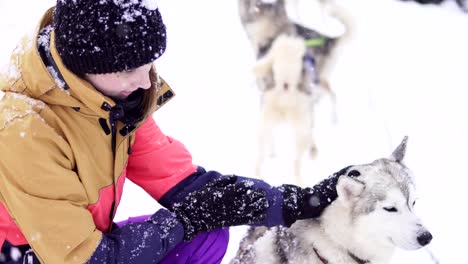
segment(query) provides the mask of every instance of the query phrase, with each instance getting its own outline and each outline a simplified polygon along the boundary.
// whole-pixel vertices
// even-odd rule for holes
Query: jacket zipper
[[[110,127],[111,137],[111,144],[114,160],[114,166],[115,164],[116,153],[117,145],[117,123],[122,117],[123,113],[123,109],[119,108],[113,109],[108,103],[104,102],[101,107],[103,109],[109,112],[109,121],[111,128]],[[115,214],[116,206],[117,185],[115,181],[115,177],[113,175],[114,198],[111,206],[110,213],[109,217],[112,223]],[[121,135],[125,137],[136,129],[136,126],[130,125],[125,124],[123,128],[119,131]],[[128,139],[129,139],[128,147],[127,152],[129,156],[132,152],[131,145],[132,135],[130,135]],[[110,231],[112,227],[110,224],[109,231]],[[126,139],[124,137],[123,143]]]

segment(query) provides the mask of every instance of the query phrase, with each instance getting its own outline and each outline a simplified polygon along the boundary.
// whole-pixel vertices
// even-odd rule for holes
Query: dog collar
[[[363,264],[370,263],[370,261],[361,259],[356,256],[350,252],[348,250],[348,255],[355,261],[359,264]],[[314,246],[313,249],[315,253],[320,260],[323,264],[329,264],[328,260],[326,259],[318,253],[318,251]]]
[[[317,47],[321,47],[325,45],[326,43],[326,38],[324,37],[319,37],[317,38],[310,38],[305,40],[306,47],[311,48]]]

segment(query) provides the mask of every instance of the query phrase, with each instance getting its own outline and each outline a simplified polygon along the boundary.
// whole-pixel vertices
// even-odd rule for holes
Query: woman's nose
[[[150,78],[149,73],[141,73],[136,81],[137,86],[140,88],[145,89],[149,89],[151,86],[151,82]]]

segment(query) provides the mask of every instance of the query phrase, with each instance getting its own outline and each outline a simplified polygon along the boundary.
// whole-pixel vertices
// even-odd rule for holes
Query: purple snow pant
[[[227,250],[229,238],[229,233],[228,229],[219,229],[211,232],[202,233],[189,242],[183,242],[179,244],[168,253],[158,264],[184,264],[188,263],[193,264],[220,264]],[[126,224],[144,221],[150,217],[150,215],[143,216],[131,217],[126,220],[116,223],[118,226],[122,226]]]

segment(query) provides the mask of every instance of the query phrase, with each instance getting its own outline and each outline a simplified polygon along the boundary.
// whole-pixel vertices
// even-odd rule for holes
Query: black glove
[[[236,182],[238,177],[234,176],[223,177],[207,184],[201,189],[191,193],[181,202],[173,205],[173,210],[184,227],[185,233],[184,240],[189,241],[202,231],[209,231],[224,227],[248,224],[253,224],[261,222],[266,216],[266,209],[268,206],[268,202],[265,191],[260,189],[253,189],[248,181],[244,181]]]
[[[323,180],[311,188],[303,188],[293,185],[283,185],[279,188],[282,192],[283,202],[283,214],[286,226],[290,226],[297,220],[313,218],[319,217],[325,208],[334,201],[337,197],[336,185],[340,176],[346,174],[348,169],[352,166],[348,166]],[[356,170],[351,170],[348,175],[353,177],[357,177],[361,174]]]

